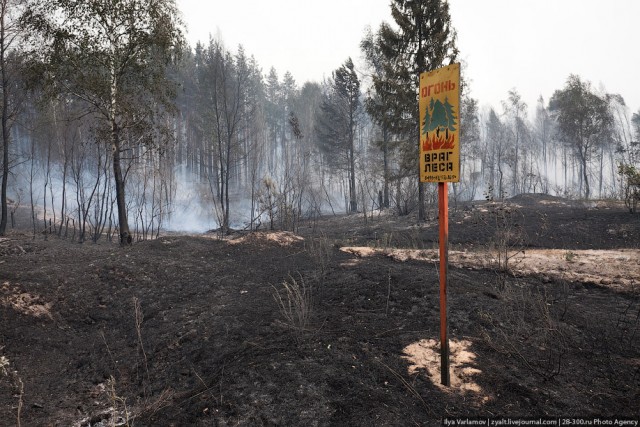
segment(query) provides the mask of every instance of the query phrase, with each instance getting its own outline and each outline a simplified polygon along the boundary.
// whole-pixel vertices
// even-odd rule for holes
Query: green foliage
[[[453,63],[457,57],[456,35],[451,25],[448,3],[440,0],[425,0],[419,1],[393,0],[391,4],[391,10],[397,29],[385,23],[381,25],[376,35],[364,40],[361,45],[369,61],[374,63],[377,70],[373,77],[373,86],[374,92],[369,99],[377,99],[382,102],[368,101],[368,111],[378,123],[387,122],[394,134],[404,137],[411,135],[417,140],[418,124],[418,109],[416,99],[420,73],[435,69],[448,63]]]
[[[423,72],[429,71],[455,62],[458,52],[456,45],[456,33],[452,26],[448,2],[440,0],[392,0],[390,7],[395,26],[383,23],[376,32],[367,34],[361,44],[365,57],[374,70],[372,77],[372,87],[365,102],[366,109],[374,122],[382,128],[384,137],[385,163],[385,178],[390,178],[386,164],[389,150],[393,150],[398,163],[398,170],[392,178],[398,180],[417,177],[419,126],[419,112],[416,98],[419,88],[419,75]],[[419,205],[419,218],[425,219],[423,199],[424,191],[418,191]],[[410,183],[415,186],[416,179]]]
[[[558,125],[558,137],[573,150],[581,165],[583,178],[585,186],[584,195],[588,199],[590,195],[589,178],[589,162],[600,145],[611,141],[611,129],[613,125],[613,119],[607,99],[594,93],[589,82],[583,82],[578,75],[570,75],[564,89],[555,91],[549,103],[549,109],[552,113]]]
[[[151,146],[160,141],[168,141],[171,137],[170,129],[163,125],[165,112],[171,110],[176,87],[167,80],[167,67],[182,50],[183,36],[174,1],[170,0],[111,0],[95,1],[73,0],[33,0],[21,19],[22,26],[30,33],[29,44],[33,67],[32,81],[37,81],[48,98],[73,98],[85,107],[84,115],[92,115],[98,120],[94,132],[98,139],[108,141],[112,149],[120,238],[122,244],[132,243],[128,223],[125,193],[125,175],[120,157],[124,151],[143,144]]]
[[[321,113],[318,120],[317,131],[320,146],[331,165],[347,171],[349,178],[349,212],[356,212],[357,208],[355,157],[355,146],[356,130],[361,118],[361,102],[360,81],[357,75],[352,59],[348,58],[346,62],[334,72],[325,89],[320,109]]]
[[[339,162],[340,158],[347,160],[346,156],[353,148],[356,127],[359,118],[361,105],[360,98],[360,82],[354,68],[355,67],[350,57],[342,66],[335,70],[325,89],[320,109],[321,113],[317,129],[320,145],[324,152],[333,160]]]
[[[549,103],[550,109],[555,115],[556,120],[559,126],[560,136],[565,142],[579,149],[590,142],[593,137],[599,135],[610,127],[613,121],[606,99],[594,93],[589,82],[583,82],[578,75],[571,75],[567,81],[565,88],[554,93]]]
[[[575,260],[576,256],[576,255],[573,251],[569,250],[570,251],[566,251],[564,255],[564,259],[568,262],[572,262]]]
[[[480,149],[479,145],[480,139],[480,130],[479,111],[478,100],[468,97],[463,97],[461,103],[460,137],[464,142],[462,149],[464,150],[463,154],[471,156],[473,158],[480,158]]]
[[[640,172],[635,166],[631,165],[619,165],[618,171],[620,175],[622,175],[626,182],[631,185],[640,185]]]
[[[620,164],[618,168],[618,173],[621,175],[623,187],[623,195],[625,202],[625,204],[631,213],[635,213],[637,210],[637,206],[640,199],[640,171],[634,165],[624,164]]]
[[[118,116],[122,119],[127,115],[139,115],[152,103],[160,102],[166,106],[173,97],[175,87],[166,79],[166,66],[180,54],[184,43],[180,22],[176,19],[177,11],[173,2],[168,0],[86,1],[54,0],[35,0],[21,19],[23,26],[31,31],[31,57],[39,61],[38,78],[43,88],[51,95],[65,94],[74,96],[86,103],[86,107],[108,117],[114,101],[118,106]],[[113,100],[114,84],[117,91]],[[132,125],[131,119],[126,125]]]
[[[425,116],[423,133],[426,134],[435,130],[443,130],[456,131],[457,121],[452,105],[449,103],[446,97],[444,104],[439,100],[431,100],[430,104]]]

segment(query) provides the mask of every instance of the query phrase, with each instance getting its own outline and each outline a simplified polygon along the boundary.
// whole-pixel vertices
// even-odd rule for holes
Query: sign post
[[[447,307],[448,262],[448,190],[446,182],[439,182],[438,187],[439,215],[439,228],[440,284],[440,339],[441,347],[440,351],[441,359],[441,383],[446,386],[450,385],[449,343],[448,334]]]
[[[460,96],[460,64],[453,64],[420,75],[419,113],[420,117],[420,182],[438,182],[439,221],[440,289],[440,324],[441,366],[441,383],[446,386],[450,386],[449,345],[447,315],[448,255],[448,182],[460,182],[460,149],[459,126]]]

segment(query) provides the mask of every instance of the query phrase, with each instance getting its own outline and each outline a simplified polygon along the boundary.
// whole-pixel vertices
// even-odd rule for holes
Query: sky
[[[533,112],[540,95],[547,102],[555,90],[562,89],[571,73],[592,82],[594,89],[622,95],[631,112],[640,111],[640,0],[631,0],[449,0],[452,25],[457,32],[460,55],[471,90],[471,96],[479,100],[481,106],[493,106],[501,113],[501,102],[507,99],[509,90],[515,88]],[[228,49],[235,52],[239,44],[243,45],[246,53],[254,56],[266,75],[273,65],[281,78],[288,70],[300,86],[306,81],[320,82],[350,57],[364,71],[359,44],[368,25],[375,31],[383,21],[392,22],[388,0],[327,0],[317,1],[295,0],[176,0],[188,30],[187,39],[193,47],[197,41],[208,42],[210,35],[223,41]]]

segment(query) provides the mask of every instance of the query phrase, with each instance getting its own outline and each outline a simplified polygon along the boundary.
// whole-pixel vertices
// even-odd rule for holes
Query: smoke
[[[203,183],[199,177],[192,173],[187,172],[184,167],[179,167],[175,174],[174,187],[174,195],[171,201],[170,213],[161,226],[163,231],[189,233],[203,233],[220,228],[219,220],[210,187],[207,183]],[[237,192],[231,196],[230,207],[230,228],[235,229],[242,229],[247,228],[251,220],[251,200],[245,196],[243,192]]]
[[[219,227],[209,191],[207,186],[199,182],[197,177],[193,174],[186,171],[185,167],[178,167],[175,173],[175,177],[173,190],[174,194],[171,201],[170,213],[162,225],[163,231],[191,233],[203,233]]]
[[[176,202],[168,219],[162,228],[164,231],[194,233],[203,233],[218,227],[217,221],[213,219],[213,214],[212,210],[207,208],[201,204],[199,200],[190,201],[184,200]]]

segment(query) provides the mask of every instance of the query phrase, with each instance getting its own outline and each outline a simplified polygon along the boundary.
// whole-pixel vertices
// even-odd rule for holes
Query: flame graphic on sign
[[[450,134],[447,139],[446,133],[442,133],[439,137],[436,132],[431,133],[426,135],[428,136],[422,141],[422,151],[442,150],[449,150],[455,148],[455,134]]]

